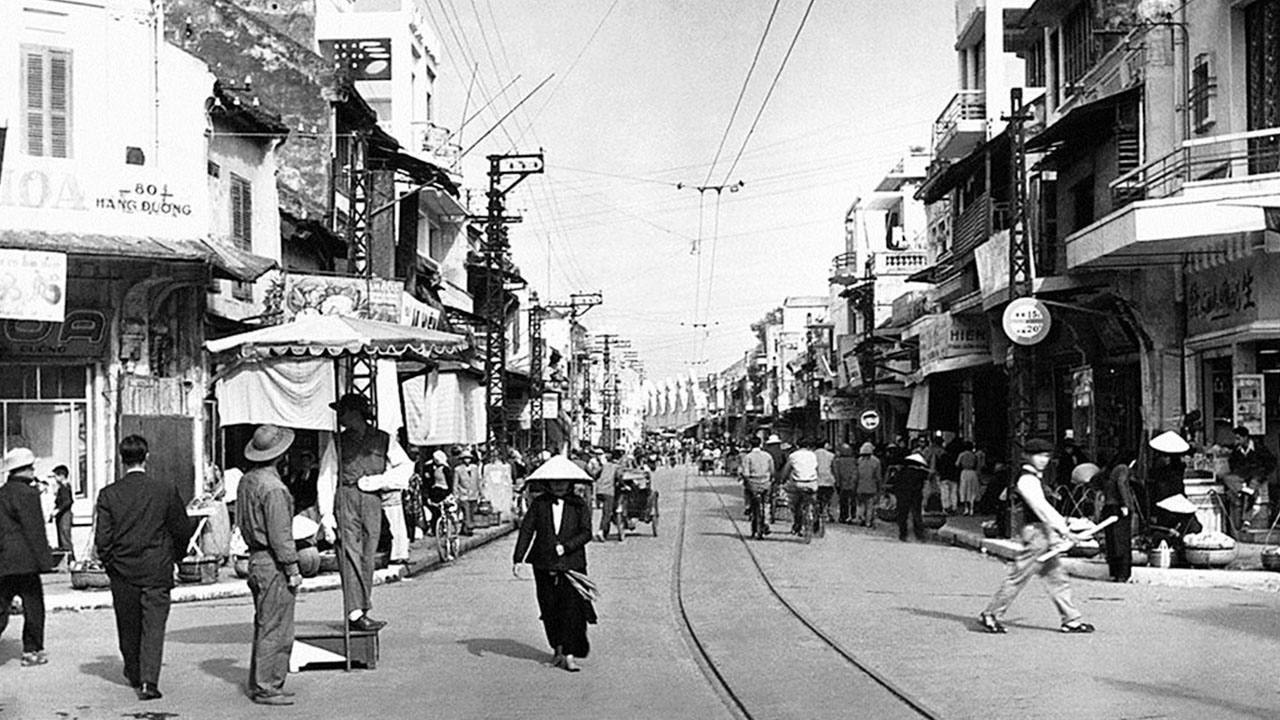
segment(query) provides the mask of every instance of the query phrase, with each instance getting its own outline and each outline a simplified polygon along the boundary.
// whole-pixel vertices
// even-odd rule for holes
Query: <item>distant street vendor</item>
[[[379,540],[383,513],[381,490],[406,487],[413,472],[413,464],[404,449],[386,433],[374,426],[375,415],[367,398],[355,393],[347,393],[332,405],[343,430],[339,437],[340,466],[334,504],[339,547],[339,570],[343,585],[344,608],[349,626],[354,630],[371,631],[381,629],[387,623],[369,617],[377,545]]]

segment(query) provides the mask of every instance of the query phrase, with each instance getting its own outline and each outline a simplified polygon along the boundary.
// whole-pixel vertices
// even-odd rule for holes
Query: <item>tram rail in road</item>
[[[849,712],[868,711],[868,716],[936,719],[941,717],[921,701],[867,664],[809,618],[779,591],[764,568],[738,522],[711,478],[703,477],[703,481],[719,503],[758,578],[773,601],[773,608],[757,608],[766,619],[764,625],[743,621],[744,631],[750,633],[766,625],[793,644],[811,648],[815,643],[830,652],[816,652],[812,649],[797,649],[809,663],[801,670],[805,675],[820,677],[824,686],[836,693],[847,692],[849,705],[843,708],[804,707],[807,697],[797,697],[792,707],[808,718],[820,717],[826,710],[848,718]],[[729,653],[716,651],[717,636],[707,632],[700,633],[686,598],[685,558],[691,473],[686,470],[683,482],[679,528],[672,565],[671,582],[672,603],[678,617],[680,629],[700,669],[733,715],[749,720],[759,717],[777,717],[778,707],[766,710],[758,699],[762,683],[775,683],[774,693],[803,692],[798,684],[788,687],[787,672],[795,670],[769,652]],[[791,631],[780,627],[778,608],[790,621]],[[809,551],[809,547],[796,544],[795,552]],[[762,636],[757,641],[764,642],[769,638]],[[770,661],[780,666],[771,668]]]

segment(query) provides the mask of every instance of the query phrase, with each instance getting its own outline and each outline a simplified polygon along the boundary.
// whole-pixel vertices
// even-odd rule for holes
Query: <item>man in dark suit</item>
[[[125,474],[120,480],[104,488],[99,494],[97,503],[95,544],[98,557],[104,564],[110,580],[119,643],[124,662],[124,674],[141,701],[162,698],[158,684],[175,564],[183,555],[192,531],[186,511],[176,486],[168,481],[147,476],[145,466],[148,455],[148,443],[142,436],[132,435],[121,440],[119,451]]]
[[[69,476],[69,468],[65,465],[59,465],[53,469],[54,478],[57,484],[55,497],[53,521],[57,531],[58,549],[66,552],[68,559],[74,559],[72,537],[72,510],[74,499]]]
[[[52,560],[45,531],[39,490],[35,488],[35,455],[28,448],[14,448],[5,455],[0,470],[9,478],[0,488],[0,634],[8,623],[10,606],[15,596],[22,598],[24,611],[22,666],[45,665],[44,636],[45,613],[42,584],[39,573],[51,570]]]
[[[571,492],[573,483],[591,483],[585,471],[563,456],[555,456],[540,467],[526,480],[548,490],[535,498],[521,525],[513,557],[513,575],[519,578],[518,565],[524,562],[532,563],[540,613],[548,641],[554,651],[553,664],[571,672],[580,670],[574,659],[586,657],[589,649],[586,625],[597,620],[592,604],[581,595],[567,573],[573,571],[585,574],[587,566],[585,546],[592,538],[591,508],[581,497]]]

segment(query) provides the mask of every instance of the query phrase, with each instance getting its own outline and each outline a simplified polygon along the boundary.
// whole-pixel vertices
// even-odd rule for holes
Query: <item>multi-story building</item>
[[[833,259],[829,283],[831,329],[834,340],[826,356],[814,358],[817,363],[825,362],[833,381],[824,406],[823,418],[833,441],[855,443],[867,430],[858,431],[855,419],[868,410],[876,410],[882,420],[872,435],[890,439],[904,427],[909,391],[904,388],[904,375],[892,371],[891,356],[896,347],[896,334],[887,330],[896,300],[919,284],[910,283],[911,277],[929,267],[929,246],[924,205],[913,197],[926,176],[930,155],[925,149],[915,147],[881,179],[870,193],[854,201],[845,216],[845,251]]]
[[[97,491],[117,477],[115,448],[121,435],[142,433],[165,452],[152,455],[151,470],[173,480],[185,498],[199,491],[209,456],[205,442],[207,369],[203,359],[206,299],[212,281],[238,289],[252,283],[273,264],[234,231],[270,233],[270,221],[244,207],[233,217],[225,187],[212,174],[215,159],[226,160],[231,149],[210,132],[246,123],[266,132],[263,140],[233,163],[241,177],[255,179],[272,170],[272,148],[283,132],[273,121],[225,100],[207,63],[166,42],[157,4],[142,0],[103,4],[37,0],[0,5],[0,115],[10,120],[0,176],[0,258],[8,284],[0,316],[0,412],[5,430],[0,451],[23,445],[35,451],[42,476],[58,464],[70,468],[77,525],[87,525]]]

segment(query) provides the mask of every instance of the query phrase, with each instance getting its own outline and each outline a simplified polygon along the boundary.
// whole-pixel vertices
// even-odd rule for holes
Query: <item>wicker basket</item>
[[[110,581],[105,569],[72,569],[70,573],[71,579],[71,584],[74,589],[85,590],[110,588]]]
[[[1187,547],[1184,551],[1184,557],[1188,565],[1195,567],[1224,567],[1236,558],[1237,552],[1236,547],[1221,549],[1206,549]]]
[[[1280,547],[1268,547],[1263,550],[1260,556],[1263,568],[1269,571],[1280,572]]]
[[[944,513],[935,513],[927,512],[922,514],[922,526],[927,529],[939,529],[947,522],[947,515]]]
[[[217,558],[203,558],[199,559],[184,559],[178,562],[178,581],[182,583],[197,584],[209,584],[216,583],[218,579],[218,567],[221,561]]]

